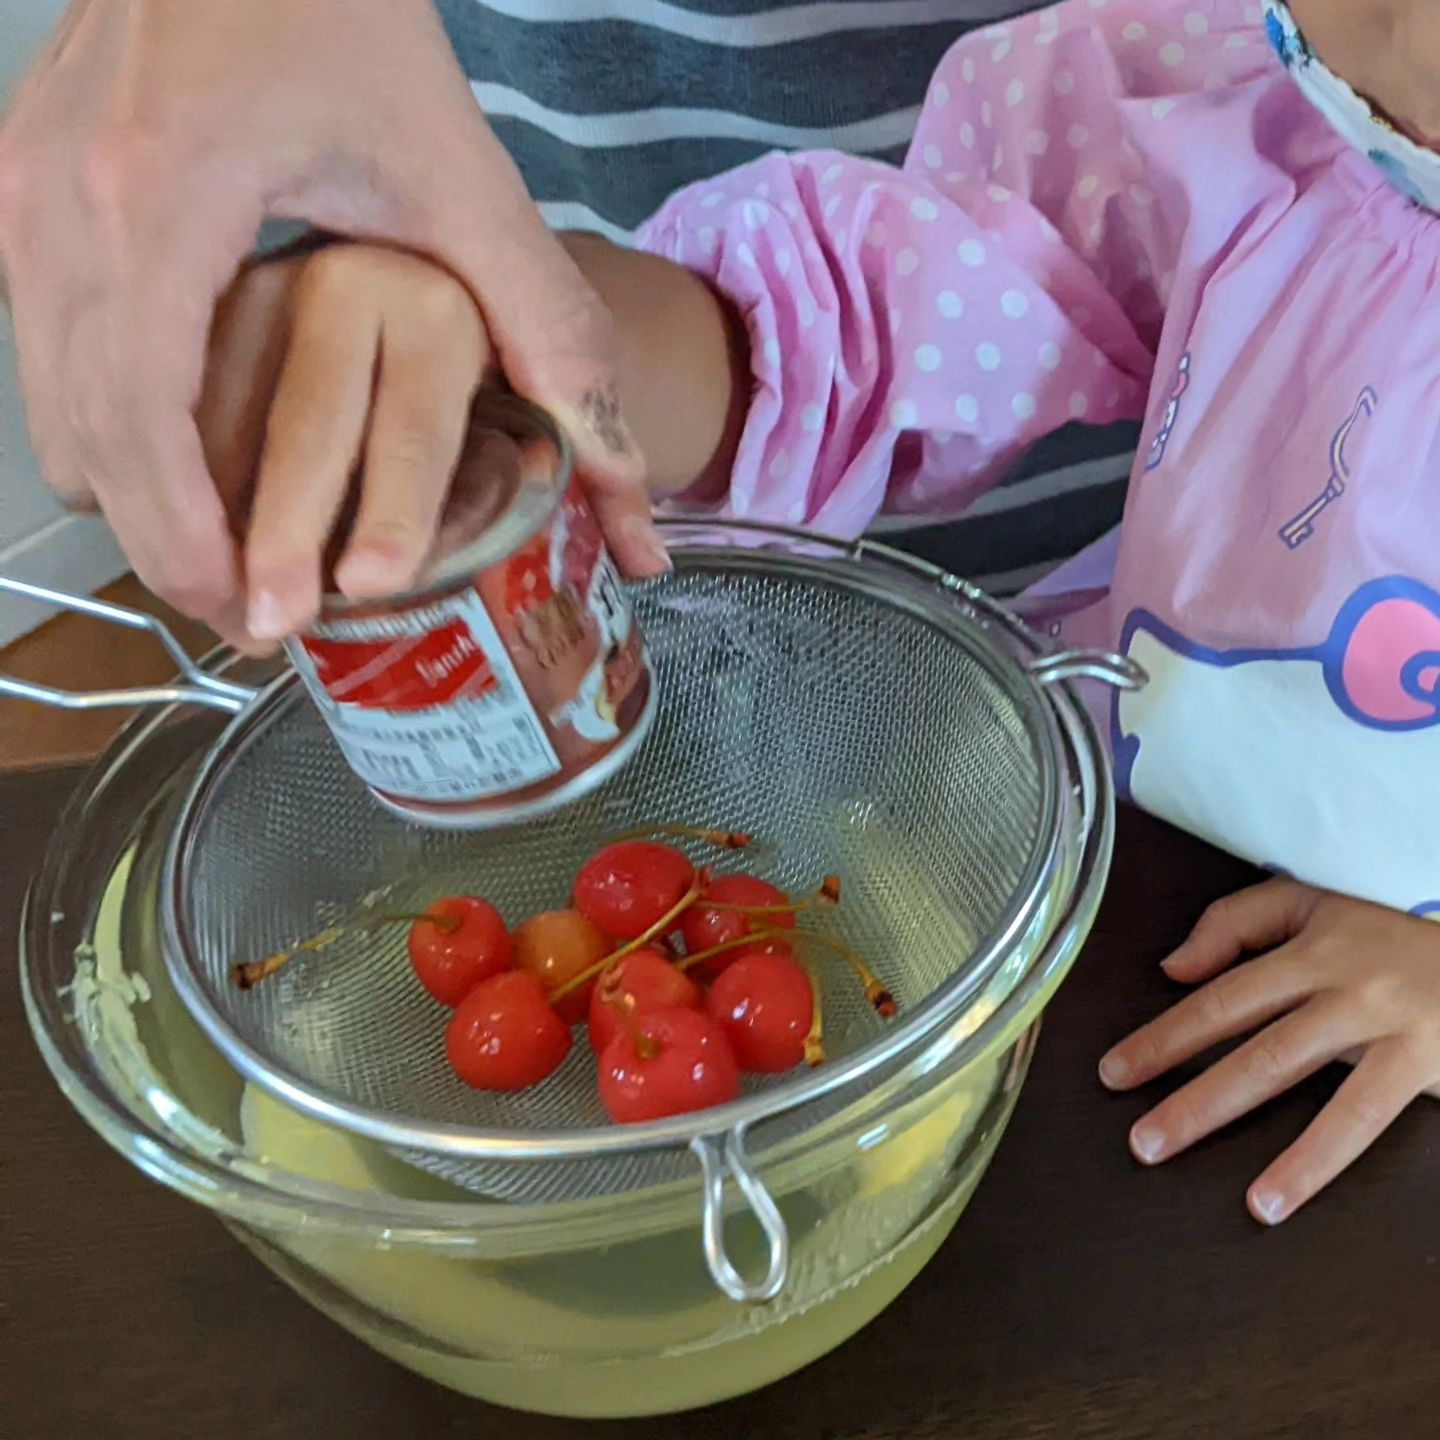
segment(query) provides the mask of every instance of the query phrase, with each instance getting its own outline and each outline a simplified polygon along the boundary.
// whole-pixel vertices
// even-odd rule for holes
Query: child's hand
[[[218,309],[197,417],[212,472],[237,513],[249,502],[244,554],[251,637],[261,643],[281,639],[315,615],[321,596],[321,558],[354,476],[359,475],[358,511],[335,577],[347,596],[362,598],[396,592],[413,582],[430,547],[466,429],[471,402],[491,362],[491,346],[470,293],[444,269],[399,251],[339,243],[307,257],[256,265],[243,272]]]
[[[1131,1150],[1146,1165],[1165,1161],[1338,1059],[1353,1059],[1356,1068],[1312,1125],[1253,1184],[1246,1199],[1254,1218],[1271,1225],[1286,1219],[1361,1155],[1415,1098],[1440,1082],[1440,925],[1279,879],[1229,897],[1209,910],[1185,943],[1163,965],[1179,983],[1204,986],[1118,1045],[1100,1063],[1101,1080],[1114,1090],[1133,1090],[1220,1043],[1258,1032],[1137,1122],[1130,1135]],[[1268,952],[1239,965],[1242,955]]]
[[[309,255],[257,264],[244,270],[218,306],[197,418],[210,472],[233,517],[250,516],[243,542],[251,637],[260,649],[303,626],[315,615],[321,596],[321,556],[358,471],[359,510],[334,578],[352,599],[393,593],[412,582],[429,549],[465,432],[473,393],[492,371],[494,349],[470,293],[442,267],[399,251],[342,242]],[[643,456],[651,492],[708,491],[727,482],[750,398],[750,373],[743,328],[703,281],[678,265],[579,235],[561,237],[581,273],[613,314],[618,342],[619,402]],[[648,496],[620,475],[581,476],[613,556],[629,576],[654,575],[669,563],[651,517]]]

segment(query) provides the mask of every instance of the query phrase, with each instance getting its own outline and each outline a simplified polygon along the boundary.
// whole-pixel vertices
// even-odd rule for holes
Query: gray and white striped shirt
[[[438,8],[477,97],[549,221],[558,228],[589,228],[621,241],[675,190],[776,149],[832,148],[897,163],[905,154],[931,73],[949,46],[977,25],[1036,7],[1013,0],[634,0],[438,0]],[[1075,430],[1054,438],[964,522],[910,537],[909,545],[1003,592],[1020,586],[1116,522],[1124,492],[1131,436]]]

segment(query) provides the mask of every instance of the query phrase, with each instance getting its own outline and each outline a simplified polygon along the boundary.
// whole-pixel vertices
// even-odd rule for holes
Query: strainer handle
[[[81,614],[129,628],[150,632],[173,660],[184,683],[156,686],[74,692],[0,675],[0,695],[69,710],[85,710],[181,703],[196,704],[236,714],[252,701],[255,691],[210,675],[197,666],[162,621],[145,613],[97,599],[65,593],[0,575],[0,590],[55,608]]]
[[[1072,696],[1073,705],[1063,704],[1059,696],[1049,696],[1066,735],[1079,770],[1078,792],[1082,807],[1081,833],[1087,842],[1097,818],[1114,804],[1094,729],[1081,702]],[[1062,651],[1031,661],[1027,668],[1042,687],[1084,679],[1095,680],[1120,691],[1141,690],[1148,682],[1148,675],[1137,662],[1115,653],[1085,650]]]
[[[788,1275],[789,1239],[786,1223],[775,1202],[753,1168],[745,1148],[743,1130],[736,1129],[721,1139],[703,1136],[693,1139],[690,1147],[702,1166],[704,1186],[703,1247],[708,1269],[718,1288],[731,1300],[744,1304],[768,1303],[782,1292]],[[766,1277],[756,1285],[746,1281],[731,1261],[725,1248],[724,1233],[725,1186],[727,1174],[732,1178],[763,1232],[768,1246],[769,1262]]]
[[[1045,656],[1030,663],[1029,672],[1042,685],[1085,679],[1093,680],[1122,691],[1136,691],[1148,684],[1148,675],[1138,663],[1128,657],[1110,652],[1086,650],[1068,650]]]

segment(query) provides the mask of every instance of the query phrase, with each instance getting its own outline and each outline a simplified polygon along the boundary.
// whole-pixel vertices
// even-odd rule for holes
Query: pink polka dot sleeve
[[[772,156],[675,196],[641,232],[637,243],[706,275],[744,316],[752,346],[753,397],[725,509],[733,515],[858,535],[880,511],[936,518],[961,514],[1032,442],[1072,420],[1100,423],[1141,417],[1153,366],[1153,350],[1200,172],[1193,147],[1203,148],[1206,87],[1238,84],[1265,64],[1264,56],[1227,44],[1227,31],[1242,29],[1245,7],[1235,0],[1071,0],[1064,5],[973,35],[953,49],[937,71],[904,169],[828,153]],[[1171,151],[1151,142],[1173,117]]]

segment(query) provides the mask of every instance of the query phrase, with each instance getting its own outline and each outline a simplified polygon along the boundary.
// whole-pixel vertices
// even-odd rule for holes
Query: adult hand
[[[284,508],[238,552],[237,515],[247,496],[221,492],[208,472],[193,416],[214,305],[267,217],[299,218],[321,229],[385,240],[433,256],[463,280],[480,304],[501,365],[514,388],[552,410],[572,434],[605,533],[622,568],[643,575],[664,565],[642,482],[642,461],[617,410],[610,317],[531,204],[518,173],[484,121],[428,0],[73,0],[48,47],[22,86],[0,137],[0,264],[14,316],[28,424],[45,473],[70,506],[101,506],[140,576],[159,595],[236,640],[245,638],[247,601],[256,639],[305,623],[314,557],[315,537],[287,526]],[[437,494],[433,437],[400,436],[381,466],[393,505],[377,504],[351,542],[357,596],[401,588],[412,578],[429,543],[433,514],[417,522],[406,491]]]

